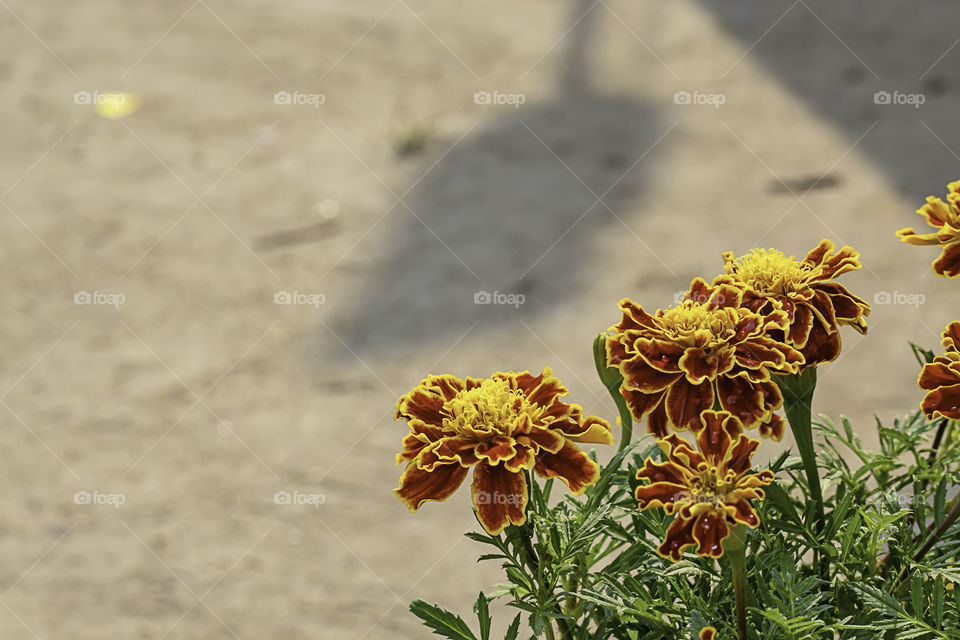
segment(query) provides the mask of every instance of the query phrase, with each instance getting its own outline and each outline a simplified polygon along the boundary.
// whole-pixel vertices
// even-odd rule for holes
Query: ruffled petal
[[[677,515],[667,530],[664,541],[658,548],[658,554],[675,562],[681,561],[684,549],[696,543],[692,535],[695,518],[683,518]]]
[[[678,379],[667,392],[666,405],[667,414],[674,427],[679,430],[690,429],[695,431],[701,428],[700,413],[713,406],[714,395],[712,386],[709,382],[698,385],[692,385],[684,379]]]
[[[949,386],[937,388],[929,392],[923,400],[921,407],[924,413],[928,419],[932,419],[938,415],[951,419],[956,420],[960,419],[960,384],[955,384]]]
[[[765,406],[764,393],[760,385],[771,384],[776,388],[775,383],[755,382],[739,377],[721,377],[717,382],[719,398],[722,408],[735,416],[748,428],[752,427],[767,417],[770,410]]]
[[[718,370],[719,361],[715,358],[708,356],[707,352],[700,348],[687,348],[677,364],[684,373],[688,381],[692,384],[699,384],[706,380],[716,377]]]
[[[758,515],[754,508],[745,500],[741,500],[731,505],[734,509],[733,519],[737,522],[741,523],[751,528],[755,528],[761,523]]]
[[[723,553],[722,541],[729,536],[729,529],[723,516],[710,509],[696,518],[692,531],[692,536],[698,544],[696,551],[698,555],[716,558],[722,557]]]
[[[661,402],[666,394],[664,391],[646,393],[621,386],[620,391],[634,419],[639,422],[643,420],[644,416],[655,409]]]
[[[619,303],[619,307],[623,313],[623,318],[620,323],[612,328],[616,332],[621,333],[628,330],[633,330],[643,328],[652,328],[654,324],[653,318],[638,305],[627,298],[623,298]]]
[[[769,419],[761,423],[758,428],[759,435],[764,438],[769,438],[777,442],[781,441],[785,432],[785,422],[783,418],[776,414],[772,414]]]
[[[465,467],[474,465],[479,461],[476,453],[477,441],[464,437],[446,437],[425,448],[416,459],[417,466],[428,471],[432,470],[438,465],[443,465],[455,462]]]
[[[492,466],[496,466],[502,460],[508,460],[514,457],[517,452],[515,439],[507,436],[495,436],[488,441],[481,442],[476,445],[475,451],[478,458],[483,461]]]
[[[924,365],[918,380],[918,385],[921,389],[930,390],[946,386],[960,384],[960,363],[952,363],[935,362]]]
[[[620,369],[624,380],[624,386],[647,393],[661,391],[665,389],[682,376],[682,373],[666,373],[651,366],[643,356],[637,355],[632,358],[621,363]]]
[[[534,427],[527,433],[519,434],[515,436],[517,443],[527,446],[531,446],[536,452],[543,451],[555,453],[562,449],[565,443],[565,439],[561,432],[538,427]]]
[[[795,307],[793,322],[791,324],[788,334],[788,338],[791,344],[801,348],[806,344],[813,325],[814,318],[813,313],[808,306],[800,304]]]
[[[613,445],[614,441],[610,423],[605,420],[595,416],[587,416],[579,422],[567,421],[553,423],[550,427],[560,430],[566,437],[575,442],[604,444]]]
[[[636,480],[644,479],[653,484],[673,484],[681,486],[685,486],[689,479],[689,474],[682,465],[672,462],[658,463],[647,457],[643,467],[636,472]]]
[[[953,321],[947,325],[947,327],[941,335],[942,337],[941,343],[947,352],[951,352],[960,353],[960,321]]]
[[[725,465],[726,468],[733,471],[738,475],[742,475],[751,468],[751,462],[752,456],[760,445],[760,441],[749,437],[745,435],[741,435],[735,440],[734,440],[728,451],[728,456]]]
[[[672,508],[675,503],[689,498],[689,488],[685,485],[666,482],[657,482],[653,484],[638,486],[635,491],[635,497],[638,502],[638,508],[642,510],[652,508],[666,508],[668,513],[672,513]]]
[[[443,501],[453,494],[462,483],[468,473],[468,469],[456,463],[438,465],[431,472],[418,468],[416,464],[410,463],[406,468],[400,479],[399,487],[393,491],[407,506],[413,513],[426,501]]]
[[[558,453],[541,452],[538,456],[534,469],[539,476],[546,478],[559,477],[567,486],[573,495],[581,495],[588,487],[599,479],[600,470],[599,466],[574,444],[566,440],[564,446]]]
[[[939,275],[951,279],[960,276],[960,243],[953,243],[946,246],[940,256],[934,262],[932,266],[933,271]]]
[[[503,466],[494,467],[484,464],[476,466],[471,491],[474,508],[478,519],[486,531],[492,535],[499,535],[509,524],[522,525],[526,520],[525,511],[528,499],[526,480],[523,473],[509,471]]]
[[[723,460],[729,448],[733,438],[739,436],[742,430],[739,421],[728,412],[703,411],[701,418],[704,426],[697,435],[697,442],[700,450],[708,460],[716,464]]]

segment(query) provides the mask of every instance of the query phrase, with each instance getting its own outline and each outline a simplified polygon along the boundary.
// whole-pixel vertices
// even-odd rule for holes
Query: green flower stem
[[[797,374],[773,376],[784,398],[784,409],[802,460],[811,494],[815,504],[817,523],[817,532],[822,531],[824,524],[824,508],[822,491],[814,446],[811,418],[812,414],[812,401],[817,381],[816,366],[810,366]]]
[[[746,580],[746,528],[742,525],[736,525],[730,528],[730,536],[723,541],[724,553],[730,564],[736,603],[736,612],[738,636],[739,640],[748,640],[746,612],[747,587]]]
[[[620,389],[623,379],[617,367],[608,367],[606,345],[608,338],[607,334],[599,334],[593,344],[593,354],[598,376],[617,405],[621,424],[621,437],[618,452],[623,450],[632,440],[633,418]]]

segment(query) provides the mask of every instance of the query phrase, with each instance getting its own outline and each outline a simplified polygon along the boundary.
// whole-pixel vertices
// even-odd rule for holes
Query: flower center
[[[727,273],[737,276],[758,293],[788,294],[803,288],[812,274],[813,268],[806,263],[797,261],[793,256],[787,256],[776,249],[753,249],[752,252],[726,265]]]
[[[687,300],[666,310],[660,320],[667,335],[678,343],[688,346],[707,347],[718,345],[727,342],[734,333],[739,318],[735,310],[728,308],[718,308],[712,309],[697,301]]]
[[[735,498],[729,494],[736,489],[736,475],[731,471],[727,471],[721,475],[720,469],[711,466],[700,471],[691,482],[692,497],[695,502],[711,504],[716,507],[729,502],[734,502]]]
[[[524,423],[521,419],[523,414],[529,414],[531,418],[535,416],[535,407],[527,399],[522,390],[511,388],[509,380],[492,378],[483,380],[480,386],[472,389],[460,391],[457,395],[446,403],[442,411],[444,427],[458,434],[481,440],[485,440],[497,435],[510,436],[522,428]]]

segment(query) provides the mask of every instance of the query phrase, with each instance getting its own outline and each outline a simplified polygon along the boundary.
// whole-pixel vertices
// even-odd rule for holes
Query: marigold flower
[[[409,392],[398,399],[394,418],[407,420],[410,431],[403,441],[397,464],[408,462],[395,493],[414,513],[426,501],[443,501],[455,492],[465,479],[469,469],[475,467],[471,492],[475,511],[480,522],[490,534],[497,535],[510,524],[519,525],[525,523],[528,492],[524,471],[532,469],[543,478],[560,478],[574,495],[580,495],[599,478],[599,467],[574,442],[614,444],[609,423],[594,416],[584,416],[580,405],[563,403],[559,398],[569,392],[547,367],[538,377],[528,373],[496,373],[489,379],[460,379],[450,375],[428,376]]]
[[[698,635],[699,640],[714,640],[717,632],[715,628],[711,626],[706,626],[701,629]]]
[[[932,362],[924,365],[917,383],[922,389],[929,390],[922,403],[921,408],[928,419],[940,416],[956,420],[960,419],[960,322],[952,321],[942,333],[942,344],[945,348],[944,355],[935,357]]]
[[[792,347],[779,343],[765,334],[774,329],[787,327],[787,314],[780,310],[758,312],[742,307],[743,289],[728,285],[711,286],[698,277],[680,304],[651,315],[627,298],[619,302],[624,318],[610,330],[616,332],[607,341],[607,365],[618,367],[623,377],[621,391],[634,418],[640,421],[649,414],[647,429],[659,437],[665,436],[670,428],[698,430],[701,426],[700,413],[714,406],[715,388],[721,407],[734,414],[749,428],[772,420],[773,411],[781,406],[783,400],[777,385],[771,380],[770,372],[796,373],[803,361],[802,355]]]
[[[915,212],[924,217],[929,226],[936,229],[932,233],[918,234],[910,227],[899,230],[896,235],[904,242],[916,245],[935,245],[944,247],[942,253],[932,264],[932,270],[938,275],[952,279],[960,276],[960,180],[948,184],[947,203],[937,197],[929,196],[924,206]]]
[[[746,289],[742,304],[751,309],[760,312],[781,307],[789,316],[788,330],[774,333],[774,337],[800,350],[804,356],[806,366],[832,361],[839,355],[841,348],[839,325],[849,325],[863,335],[868,329],[864,318],[870,315],[869,304],[832,280],[839,275],[860,268],[859,253],[847,245],[834,252],[835,244],[824,238],[801,262],[776,250],[755,249],[749,254],[736,259],[731,251],[723,253],[726,274],[717,277],[713,284],[729,284]]]
[[[648,458],[635,477],[647,480],[649,484],[638,486],[635,495],[640,509],[662,508],[675,516],[658,551],[663,556],[679,562],[686,547],[696,545],[695,553],[716,558],[723,556],[723,542],[730,534],[729,527],[740,523],[755,529],[759,524],[760,518],[748,500],[766,496],[762,488],[774,480],[774,473],[769,470],[750,475],[751,458],[761,441],[745,436],[741,421],[727,412],[707,410],[702,415],[704,426],[697,435],[698,452],[687,441],[673,433],[657,442],[669,459],[659,464]]]

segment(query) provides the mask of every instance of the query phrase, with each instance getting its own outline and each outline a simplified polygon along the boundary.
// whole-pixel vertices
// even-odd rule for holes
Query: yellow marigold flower
[[[769,310],[759,313],[742,306],[744,290],[728,285],[711,286],[697,277],[683,301],[673,307],[650,314],[627,298],[619,302],[624,319],[611,329],[614,333],[607,341],[607,365],[618,367],[623,377],[621,391],[634,418],[641,422],[648,414],[647,429],[659,437],[665,436],[670,428],[699,430],[701,412],[714,406],[715,391],[722,408],[734,414],[750,428],[766,423],[774,424],[773,412],[781,406],[783,399],[777,386],[771,379],[770,372],[796,373],[804,360],[797,350],[768,337],[768,332],[787,327],[788,316],[783,310]],[[775,427],[763,431],[764,436],[775,433]]]
[[[834,252],[835,246],[831,241],[824,239],[800,261],[777,250],[755,249],[749,254],[736,259],[731,251],[723,253],[726,275],[717,276],[713,284],[728,284],[746,288],[742,304],[758,312],[781,308],[787,313],[789,320],[788,330],[774,332],[773,337],[800,350],[804,357],[806,366],[832,361],[839,355],[841,348],[839,325],[849,325],[863,335],[868,329],[864,318],[870,316],[869,304],[832,280],[843,273],[861,268],[858,252],[847,245]]]
[[[713,626],[707,626],[702,628],[698,635],[699,640],[715,640],[716,635],[717,631]]]
[[[594,416],[584,416],[580,405],[563,403],[559,398],[569,392],[547,367],[539,377],[528,373],[496,373],[489,379],[460,379],[450,375],[428,376],[409,392],[398,399],[394,418],[406,420],[410,430],[404,441],[396,464],[407,463],[395,493],[414,513],[426,501],[444,501],[461,485],[471,467],[475,468],[472,485],[473,504],[479,521],[490,534],[497,535],[510,524],[519,525],[525,523],[528,492],[524,471],[532,469],[543,478],[560,478],[574,495],[580,495],[599,478],[599,467],[574,442],[614,444],[609,423]]]
[[[657,463],[648,457],[644,467],[637,472],[637,479],[647,480],[649,484],[637,487],[635,494],[640,509],[662,508],[675,516],[658,551],[664,557],[679,562],[686,547],[695,545],[697,555],[719,558],[723,555],[723,542],[729,535],[729,527],[740,523],[755,529],[761,522],[749,499],[762,499],[765,495],[763,487],[773,481],[775,475],[769,470],[750,475],[751,459],[760,442],[743,434],[741,421],[727,412],[703,411],[703,427],[697,435],[698,452],[685,440],[673,433],[657,442],[668,458],[667,462]]]
[[[956,420],[960,419],[960,322],[954,321],[949,324],[942,334],[942,344],[945,348],[944,355],[935,357],[932,362],[924,365],[918,379],[918,385],[923,389],[929,391],[923,401],[921,407],[928,419],[940,416]]]
[[[926,199],[926,204],[917,211],[935,231],[925,234],[917,234],[911,226],[900,230],[896,234],[904,242],[916,245],[935,245],[944,247],[942,253],[932,264],[932,270],[937,274],[951,279],[960,276],[960,180],[948,184],[947,203],[938,197],[930,196]]]

